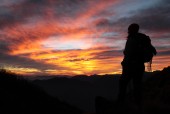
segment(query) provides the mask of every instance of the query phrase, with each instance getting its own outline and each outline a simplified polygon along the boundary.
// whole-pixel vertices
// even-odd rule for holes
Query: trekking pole
[[[147,61],[147,65],[146,68],[147,66],[147,71],[150,72],[152,72],[152,66],[151,68],[152,60],[148,62]]]

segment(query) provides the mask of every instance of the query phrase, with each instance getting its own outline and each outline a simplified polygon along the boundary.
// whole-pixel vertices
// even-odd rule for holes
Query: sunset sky
[[[158,54],[153,60],[152,70],[160,70],[170,65],[170,1],[168,0],[0,0],[0,67],[5,68],[14,72],[22,74],[41,75],[55,74],[64,75],[77,75],[84,74],[88,75],[95,74],[110,74],[121,73],[121,67],[120,63],[123,58],[123,51],[126,40],[128,26],[132,23],[138,23],[140,26],[140,32],[149,35],[152,40],[152,44],[156,47]]]

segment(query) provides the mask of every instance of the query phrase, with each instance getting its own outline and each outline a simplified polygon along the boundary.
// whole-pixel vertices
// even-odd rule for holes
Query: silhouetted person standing
[[[139,30],[139,25],[134,23],[135,24],[131,24],[128,28],[128,35],[127,40],[124,51],[124,58],[121,64],[122,64],[122,74],[119,81],[119,93],[118,100],[120,104],[124,104],[126,93],[127,86],[131,79],[133,82],[133,89],[135,101],[136,105],[141,106],[142,96],[142,79],[145,69],[144,63],[145,63],[144,47],[146,47],[147,42],[151,44],[151,42],[149,37],[148,37],[144,34],[138,32]],[[150,46],[151,48],[154,56],[155,54],[156,56],[156,50],[152,45]]]

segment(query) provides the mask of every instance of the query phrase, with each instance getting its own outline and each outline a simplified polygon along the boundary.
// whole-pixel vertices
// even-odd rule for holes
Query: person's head
[[[138,33],[139,29],[139,25],[135,23],[131,23],[133,24],[129,25],[128,29],[128,33],[131,34],[133,34]]]

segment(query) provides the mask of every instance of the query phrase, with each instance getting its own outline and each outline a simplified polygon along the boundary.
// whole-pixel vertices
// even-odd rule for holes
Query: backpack
[[[139,49],[142,51],[142,55],[143,61],[145,64],[147,71],[152,71],[151,65],[152,63],[153,56],[157,54],[157,52],[155,48],[151,43],[151,41],[150,37],[143,34],[139,34],[140,42],[140,44],[142,48]]]
[[[143,47],[142,46],[143,50],[143,57],[144,63],[151,62],[152,62],[152,60],[153,56],[157,54],[157,52],[155,48],[151,43],[150,37],[145,35],[146,36],[142,38],[143,42],[142,41],[143,45],[142,43]]]

